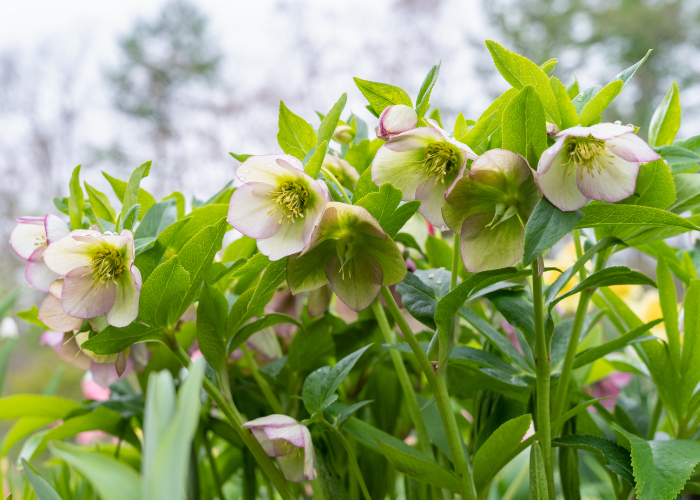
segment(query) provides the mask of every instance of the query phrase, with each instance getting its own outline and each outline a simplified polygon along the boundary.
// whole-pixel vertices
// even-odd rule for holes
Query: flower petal
[[[246,428],[250,428],[267,426],[271,426],[276,427],[294,425],[298,424],[298,421],[293,418],[286,415],[278,414],[275,414],[255,419],[242,424],[242,427]]]
[[[289,255],[287,266],[287,280],[290,290],[294,294],[314,290],[324,285],[328,282],[324,270],[326,264],[336,253],[336,248],[335,240],[329,239],[310,249],[304,254]]]
[[[303,448],[305,443],[305,437],[302,430],[306,427],[296,422],[294,425],[276,426],[264,425],[263,430],[267,438],[272,441],[279,440],[284,440],[299,448]]]
[[[288,177],[288,173],[286,169],[278,165],[277,160],[280,159],[291,165],[298,170],[303,170],[303,166],[297,158],[287,154],[278,154],[274,155],[260,155],[252,156],[239,165],[236,171],[236,175],[239,180],[244,183],[252,182],[265,183],[272,185],[277,185]]]
[[[309,230],[305,232],[305,219],[299,219],[294,222],[286,220],[278,225],[279,230],[271,237],[257,240],[257,246],[260,252],[265,255],[272,261],[276,261],[282,258],[302,251],[308,241],[304,241],[305,234],[310,238],[314,226],[312,222]]]
[[[37,290],[44,292],[49,292],[51,284],[58,278],[58,275],[50,270],[46,265],[41,255],[44,251],[44,249],[37,249],[27,262],[25,269],[25,278],[30,285]]]
[[[510,195],[514,195],[518,188],[531,174],[527,160],[518,154],[504,149],[493,149],[482,154],[471,166],[469,175],[471,179],[498,189]]]
[[[337,202],[328,202],[307,246],[302,253],[302,256],[325,240],[331,238],[338,238],[342,232],[365,233],[380,238],[386,238],[386,235],[380,224],[374,218],[364,207]]]
[[[494,212],[487,212],[466,217],[460,235],[460,246],[462,258],[467,271],[474,273],[502,268],[510,266],[522,259],[524,247],[524,231],[517,217],[513,217],[491,228],[485,227],[493,220]]]
[[[115,363],[100,363],[93,361],[91,364],[90,370],[94,381],[101,387],[108,388],[113,384],[122,379],[133,370],[133,363],[130,357],[127,361],[126,368],[121,376],[118,374]]]
[[[65,276],[73,270],[79,268],[90,267],[92,260],[92,251],[96,243],[92,240],[84,241],[79,241],[79,239],[88,238],[93,238],[88,236],[74,236],[75,231],[51,244],[46,250],[43,255],[46,265],[54,272],[60,275]]]
[[[341,273],[341,262],[336,254],[325,267],[325,273],[334,292],[347,306],[356,311],[362,310],[368,307],[377,296],[381,288],[383,280],[383,273],[382,268],[378,261],[365,252],[358,250],[356,255],[346,263]]]
[[[431,178],[422,183],[416,191],[416,198],[422,202],[418,210],[430,224],[444,230],[447,226],[442,216],[442,209],[445,203],[447,185],[439,182],[437,183]]]
[[[537,183],[542,191],[549,201],[562,211],[572,211],[577,210],[582,207],[588,202],[588,198],[581,192],[577,184],[577,177],[579,174],[577,170],[570,173],[570,166],[562,167],[561,165],[569,162],[568,156],[562,151],[557,155],[548,159],[544,163],[543,160],[547,155],[543,154],[537,172]]]
[[[388,286],[402,282],[407,273],[406,263],[401,253],[393,240],[388,236],[384,239],[375,237],[365,234],[358,234],[355,239],[355,243],[362,251],[367,253],[379,263],[382,269],[383,277],[382,285]]]
[[[268,214],[275,209],[275,200],[270,194],[275,189],[272,185],[255,182],[246,184],[236,189],[231,198],[227,221],[237,230],[247,236],[258,239],[268,238],[280,231],[279,214]]]
[[[303,481],[305,477],[304,472],[304,457],[302,452],[297,454],[291,454],[279,456],[277,458],[278,463],[286,479],[293,482],[299,482]]]
[[[11,233],[9,242],[14,252],[22,259],[28,260],[35,251],[39,248],[43,248],[47,245],[45,239],[46,235],[42,219],[26,218],[18,219],[20,221],[15,227]]]
[[[49,294],[43,299],[38,315],[38,319],[44,323],[48,327],[52,330],[58,332],[71,332],[80,328],[83,322],[83,319],[72,317],[64,313],[61,305],[61,301]]]
[[[131,273],[126,273],[116,282],[116,296],[112,307],[105,315],[108,323],[113,326],[118,327],[125,327],[135,320],[138,314],[140,293],[142,282],[140,271],[136,266],[131,266]]]
[[[416,190],[424,179],[421,174],[422,164],[424,157],[424,149],[419,149],[403,152],[394,152],[383,145],[377,152],[371,166],[372,181],[378,186],[389,183],[402,191],[402,200],[407,201],[414,200]]]
[[[432,127],[420,127],[415,129],[404,132],[391,138],[383,147],[395,152],[405,152],[423,148],[429,144],[435,142],[443,142],[444,137],[439,131]]]
[[[637,178],[639,171],[639,164],[626,161],[617,157],[600,156],[599,160],[605,167],[599,172],[589,173],[583,169],[583,175],[576,178],[577,185],[583,195],[587,196],[588,198],[600,201],[615,202],[620,201],[634,194]]]
[[[393,136],[415,128],[417,124],[418,118],[416,111],[411,107],[404,105],[394,105],[386,108],[379,117],[379,124],[376,130],[377,137],[381,139],[386,140]]]
[[[49,291],[54,297],[60,300],[61,298],[61,292],[63,284],[63,278],[60,278],[51,283]]]
[[[622,159],[629,162],[641,163],[645,163],[658,160],[660,157],[646,142],[635,134],[631,132],[626,134],[616,137],[607,141],[606,145],[610,152]]]
[[[48,245],[60,239],[70,233],[70,229],[67,223],[60,218],[52,214],[47,214],[44,223],[46,233],[47,243]]]
[[[507,202],[507,195],[502,191],[489,185],[474,181],[469,177],[464,177],[457,182],[454,188],[447,198],[442,210],[443,217],[448,227],[455,233],[459,233],[463,222],[466,217],[478,213],[494,210],[497,202]]]
[[[608,140],[634,131],[634,127],[629,125],[623,125],[616,123],[600,123],[588,127],[590,134],[595,138],[601,140]]]
[[[265,434],[262,427],[255,427],[251,428],[251,432],[260,444],[265,451],[268,456],[273,457],[277,457],[279,454],[278,449],[273,442],[268,439]],[[245,427],[245,423],[243,426]]]
[[[77,268],[68,273],[64,280],[61,302],[65,313],[73,317],[87,319],[105,314],[113,307],[117,294],[117,286],[114,282],[110,282],[96,286],[89,268]]]

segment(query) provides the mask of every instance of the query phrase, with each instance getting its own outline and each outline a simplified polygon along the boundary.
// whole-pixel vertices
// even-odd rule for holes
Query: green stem
[[[281,472],[275,465],[252,434],[241,427],[244,422],[243,418],[238,411],[229,394],[226,399],[221,392],[206,376],[203,380],[203,387],[219,408],[229,420],[233,428],[253,455],[263,471],[273,484],[284,500],[294,500],[288,488],[286,480]],[[169,347],[184,367],[188,367],[191,361],[188,355],[177,342],[173,335]]]
[[[213,478],[220,500],[227,500],[223,493],[222,484],[218,469],[217,468],[215,459],[212,448],[211,443],[207,435],[207,430],[200,426],[200,430],[203,443],[204,444],[208,459],[209,460]]]
[[[532,290],[534,310],[536,359],[536,393],[538,433],[540,434],[548,491],[549,500],[555,500],[553,474],[553,466],[551,440],[550,415],[550,355],[544,325],[542,281],[542,277],[538,275],[538,265],[533,261],[532,270]]]
[[[343,196],[347,204],[352,205],[352,203],[347,195],[343,186],[338,180],[329,170],[322,166],[321,170],[325,176],[331,180],[338,188],[340,192]]]
[[[476,496],[473,483],[462,440],[446,387],[444,376],[436,376],[432,364],[416,338],[402,314],[388,288],[383,285],[381,292],[390,312],[399,326],[424,372],[434,394],[445,430],[460,488],[460,493],[463,500],[475,500]]]
[[[583,254],[583,250],[580,238],[580,230],[574,228],[573,233],[573,237],[575,249],[577,257],[577,261],[581,258]],[[581,281],[585,279],[587,275],[587,270],[586,272],[585,266],[582,266],[579,271],[579,275]]]
[[[343,434],[336,428],[324,420],[321,420],[319,423],[323,424],[334,432],[341,442],[349,456],[349,464],[364,496],[365,500],[372,500],[367,488],[365,482],[358,465],[357,460],[352,447]]]
[[[661,399],[659,398],[656,403],[655,407],[649,427],[648,431],[647,440],[653,440],[659,423],[663,407]]]
[[[258,366],[252,354],[245,343],[241,344],[241,348],[245,360],[251,370],[252,375],[258,385],[266,400],[276,414],[283,414],[282,405],[272,391],[268,383],[260,373]]]
[[[460,238],[459,234],[455,233],[453,243],[453,253],[451,275],[450,288],[450,292],[456,288],[458,278],[460,263]]]

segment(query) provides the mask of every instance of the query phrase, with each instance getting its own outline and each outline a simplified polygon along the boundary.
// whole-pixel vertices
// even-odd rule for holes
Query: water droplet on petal
[[[242,172],[243,173],[249,173],[250,171],[250,170],[246,168],[247,169],[243,169]]]
[[[239,176],[239,180],[241,181],[245,181],[246,179],[247,178],[243,176]]]
[[[616,125],[621,125],[621,121],[619,120],[617,120],[613,123]]]

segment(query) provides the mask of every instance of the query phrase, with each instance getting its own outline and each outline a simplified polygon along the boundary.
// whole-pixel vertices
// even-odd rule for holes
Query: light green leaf
[[[588,102],[600,91],[602,87],[598,85],[596,85],[585,90],[578,95],[572,99],[572,104],[573,103],[577,113],[581,113]]]
[[[247,317],[261,316],[264,307],[271,299],[277,287],[286,280],[287,264],[287,257],[271,262],[265,269],[262,276],[248,305]]]
[[[326,114],[321,123],[318,130],[318,136],[315,144],[318,146],[324,142],[329,143],[331,139],[347,101],[347,95],[345,92],[334,105],[330,111]]]
[[[353,199],[356,204],[366,196],[370,193],[374,193],[379,191],[379,189],[372,180],[371,168],[367,168],[360,176],[354,190],[353,195]]]
[[[6,434],[3,441],[2,450],[0,453],[1,456],[5,456],[12,447],[25,437],[56,421],[55,417],[39,417],[25,417],[18,420],[15,423]]]
[[[616,285],[647,285],[656,287],[656,283],[652,279],[641,273],[633,271],[626,267],[622,266],[616,266],[603,269],[589,276],[569,291],[556,297],[549,305],[550,308],[565,298],[576,294],[588,288],[593,288]]]
[[[79,408],[79,404],[70,400],[53,396],[29,395],[16,395],[0,399],[0,419],[11,419],[29,417],[53,417],[56,419],[60,419],[64,418],[73,411]]]
[[[379,192],[368,193],[353,204],[366,208],[370,213],[379,223],[389,236],[393,238],[418,209],[420,205],[420,201],[416,200],[405,203],[400,206],[402,195],[401,191],[387,182],[380,187]]]
[[[454,138],[458,141],[463,142],[466,135],[468,131],[468,125],[464,116],[461,112],[460,112],[456,120],[453,133]]]
[[[526,158],[532,169],[536,169],[540,156],[547,148],[547,135],[544,109],[536,91],[531,85],[525,85],[513,98],[504,110],[502,118],[502,147],[519,154]]]
[[[216,372],[220,374],[226,355],[226,348],[224,342],[225,330],[228,311],[228,304],[226,298],[219,289],[205,283],[199,297],[199,305],[197,309],[197,337],[199,347],[205,359]]]
[[[176,199],[171,199],[157,203],[150,208],[146,214],[141,218],[141,222],[135,232],[133,236],[137,239],[150,237],[155,238],[167,227],[176,222],[178,218],[177,214]]]
[[[229,152],[230,155],[237,160],[242,163],[253,155],[247,154],[238,154],[231,152]]]
[[[430,235],[428,235],[425,244],[426,254],[429,266],[433,268],[444,268],[450,271],[452,267],[453,249],[444,239]]]
[[[277,136],[278,142],[283,151],[296,157],[300,160],[304,159],[308,152],[316,146],[317,137],[313,127],[302,118],[290,111],[282,101],[280,101],[279,116],[279,130]]]
[[[662,319],[657,319],[631,331],[617,338],[595,347],[585,350],[577,355],[573,365],[574,369],[584,366],[628,345],[633,341],[642,336],[652,328],[663,321]]]
[[[251,258],[256,250],[256,240],[247,236],[243,235],[240,238],[230,243],[224,252],[221,262],[225,263],[237,261],[240,258],[247,259]]]
[[[668,266],[663,256],[659,256],[657,262],[656,275],[658,283],[660,305],[663,315],[666,334],[667,334],[668,346],[674,366],[680,371],[681,359],[681,340],[678,322],[678,305],[675,284]]]
[[[441,62],[437,63],[439,64],[433,66],[426,76],[420,88],[416,102],[416,111],[419,117],[423,117],[428,110],[430,97],[433,88],[438,78]]]
[[[103,193],[97,190],[86,182],[84,182],[85,187],[92,207],[98,217],[111,223],[115,223],[116,213],[111,205],[107,196]]]
[[[649,128],[649,133],[648,142],[653,147],[663,146],[671,144],[677,133],[680,127],[681,119],[681,112],[679,90],[677,84],[673,82],[669,91],[666,95],[653,114]]]
[[[515,88],[509,89],[496,99],[479,118],[474,126],[462,138],[462,142],[466,144],[473,149],[475,149],[497,131],[501,126],[503,113],[506,107],[514,96],[519,92]]]
[[[526,266],[540,255],[545,254],[550,248],[573,230],[583,217],[581,211],[563,212],[550,203],[546,198],[542,198],[538,203],[526,224],[523,262]]]
[[[533,442],[530,453],[530,487],[528,499],[531,500],[548,500],[549,496],[544,462],[540,446],[538,442]]]
[[[510,51],[493,41],[487,39],[486,44],[491,54],[497,69],[507,82],[519,90],[528,85],[532,85],[541,99],[548,121],[557,125],[561,126],[561,118],[555,97],[548,78],[544,71],[534,63],[526,58]]]
[[[518,447],[529,428],[532,421],[531,415],[525,414],[506,422],[496,429],[478,450],[474,458],[473,467],[474,482],[477,492],[484,490],[499,471],[506,465],[509,455]]]
[[[206,227],[217,223],[223,218],[227,217],[229,206],[228,204],[211,204],[195,210],[190,214],[189,222],[173,237],[168,246],[173,253],[179,252],[196,234]]]
[[[574,99],[579,93],[580,92],[579,87],[579,83],[576,75],[574,75],[574,81],[570,85],[566,87],[567,95],[568,95],[570,99]],[[577,114],[578,116],[578,111]]]
[[[576,227],[581,228],[595,227],[609,225],[637,225],[663,227],[668,226],[675,226],[693,230],[700,230],[698,226],[683,218],[673,213],[656,208],[631,205],[609,204],[590,204],[580,210],[585,214]]]
[[[551,77],[550,82],[562,120],[562,130],[576,126],[579,122],[579,117],[575,107],[566,89],[560,80],[554,77]]]
[[[581,113],[580,118],[580,124],[585,127],[594,122],[610,104],[623,88],[623,82],[620,80],[615,80],[607,85],[588,101]]]
[[[166,342],[165,334],[158,328],[150,327],[141,323],[134,322],[126,327],[120,328],[109,326],[99,333],[86,341],[80,347],[96,354],[112,354],[119,353],[135,343],[149,341],[155,341]]]
[[[71,225],[71,229],[82,229],[82,219],[85,206],[84,194],[80,185],[79,175],[80,173],[81,165],[78,165],[73,171],[69,184],[70,194],[68,205]]]
[[[667,165],[661,159],[641,165],[634,194],[639,197],[634,204],[664,209],[672,205],[676,198],[676,190],[674,184],[674,179]]]
[[[316,147],[313,153],[304,167],[304,172],[313,178],[317,178],[323,164],[328,148],[328,142],[324,140],[321,144]]]
[[[558,61],[555,57],[546,61],[542,64],[541,63],[540,68],[545,74],[550,75],[556,66]]]
[[[386,107],[393,105],[402,104],[413,108],[413,104],[408,94],[401,88],[391,85],[363,80],[355,77],[354,80],[358,88],[369,102],[371,107],[378,117]]]
[[[108,180],[113,190],[119,201],[123,203],[128,184],[120,179],[115,178],[104,172],[103,173],[104,177]],[[155,198],[149,193],[143,189],[139,188],[138,196],[136,202],[142,207],[141,215],[143,216],[156,202]]]
[[[167,227],[160,233],[152,247],[136,256],[135,265],[140,271],[144,282],[147,281],[154,269],[158,266],[171,242],[179,233],[183,228],[189,224],[191,218],[187,218],[181,219]]]
[[[133,230],[134,225],[138,219],[138,217],[140,210],[140,205],[136,204],[131,207],[127,212],[123,219],[120,217],[117,222],[117,232],[121,232],[123,230]]]
[[[56,491],[47,480],[40,475],[26,460],[22,459],[22,463],[24,471],[38,497],[39,500],[62,500]]]
[[[140,183],[142,179],[148,176],[151,166],[151,162],[148,161],[135,169],[131,175],[123,195],[122,206],[119,218],[123,226],[127,214],[132,207],[138,203],[138,199],[140,192]],[[143,207],[145,212],[150,209],[150,205],[149,207]]]
[[[652,49],[649,49],[643,58],[635,64],[617,75],[612,81],[619,80],[623,82],[623,88],[624,88],[636,72],[639,67],[645,62],[649,55],[652,51]]]
[[[671,166],[680,165],[684,165],[690,163],[694,164],[700,161],[700,154],[677,145],[667,145],[663,146],[659,146],[654,148],[657,153]]]

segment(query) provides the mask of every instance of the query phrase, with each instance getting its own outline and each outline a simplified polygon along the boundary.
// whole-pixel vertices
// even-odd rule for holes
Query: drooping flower
[[[359,178],[359,174],[356,168],[351,165],[348,161],[340,158],[336,155],[326,154],[323,163],[323,167],[329,170],[338,180],[342,185],[350,190],[353,190]]]
[[[462,259],[467,270],[473,273],[506,267],[514,264],[523,257],[524,245],[524,226],[539,199],[539,193],[527,161],[520,155],[504,149],[494,149],[483,154],[472,164],[469,174],[457,182],[447,199],[443,212],[445,220],[452,231],[459,234]]]
[[[44,253],[44,259],[48,267],[57,274],[65,277],[60,294],[61,305],[64,313],[75,318],[90,319],[104,315],[110,326],[125,327],[137,318],[138,304],[142,281],[140,272],[134,265],[134,244],[132,231],[125,230],[120,234],[106,233],[102,234],[97,231],[76,230],[50,245]]]
[[[304,173],[302,163],[296,158],[290,155],[274,155],[252,156],[242,163],[236,171],[237,178],[244,184],[236,190],[232,196],[227,220],[234,228],[247,236],[257,239],[258,250],[272,260],[277,260],[302,250],[310,239],[314,228],[319,220],[328,197],[328,190],[324,183],[313,179]]]
[[[379,124],[375,130],[376,135],[379,139],[388,140],[392,137],[399,134],[415,128],[418,121],[418,117],[416,112],[412,107],[404,105],[393,105],[384,109],[379,118]]]
[[[394,242],[365,208],[336,202],[329,202],[317,227],[312,236],[311,240],[300,254],[290,256],[287,266],[287,280],[291,291],[295,294],[316,289],[328,283],[339,298],[353,310],[358,311],[367,308],[376,297],[382,285],[392,285],[402,281],[406,274],[406,266],[402,255]]]
[[[640,164],[659,159],[659,155],[643,140],[636,135],[633,125],[622,126],[620,122],[596,124],[590,127],[576,126],[557,133],[558,141],[543,153],[538,164],[537,181],[543,193],[551,203],[563,211],[573,211],[582,207],[590,200],[613,202],[621,201],[634,193]]]
[[[260,443],[268,456],[277,458],[280,468],[288,480],[295,482],[300,482],[305,479],[312,481],[314,477],[314,471],[315,453],[310,433],[307,427],[289,416],[274,414],[247,422],[241,426],[249,429]]]
[[[427,127],[422,127],[407,131],[393,137],[379,149],[371,166],[372,179],[378,187],[388,182],[402,191],[404,201],[417,199],[421,201],[419,211],[431,225],[441,228],[447,227],[441,213],[446,195],[450,192],[455,182],[461,178],[466,167],[466,159],[476,159],[477,155],[467,146],[451,138],[434,123]]]
[[[10,235],[10,244],[15,253],[21,258],[27,261],[25,269],[25,278],[32,287],[40,291],[48,292],[50,284],[59,276],[48,268],[44,262],[43,255],[48,245],[68,234],[70,230],[67,224],[57,216],[48,213],[45,217],[22,217],[16,220],[17,224]]]

